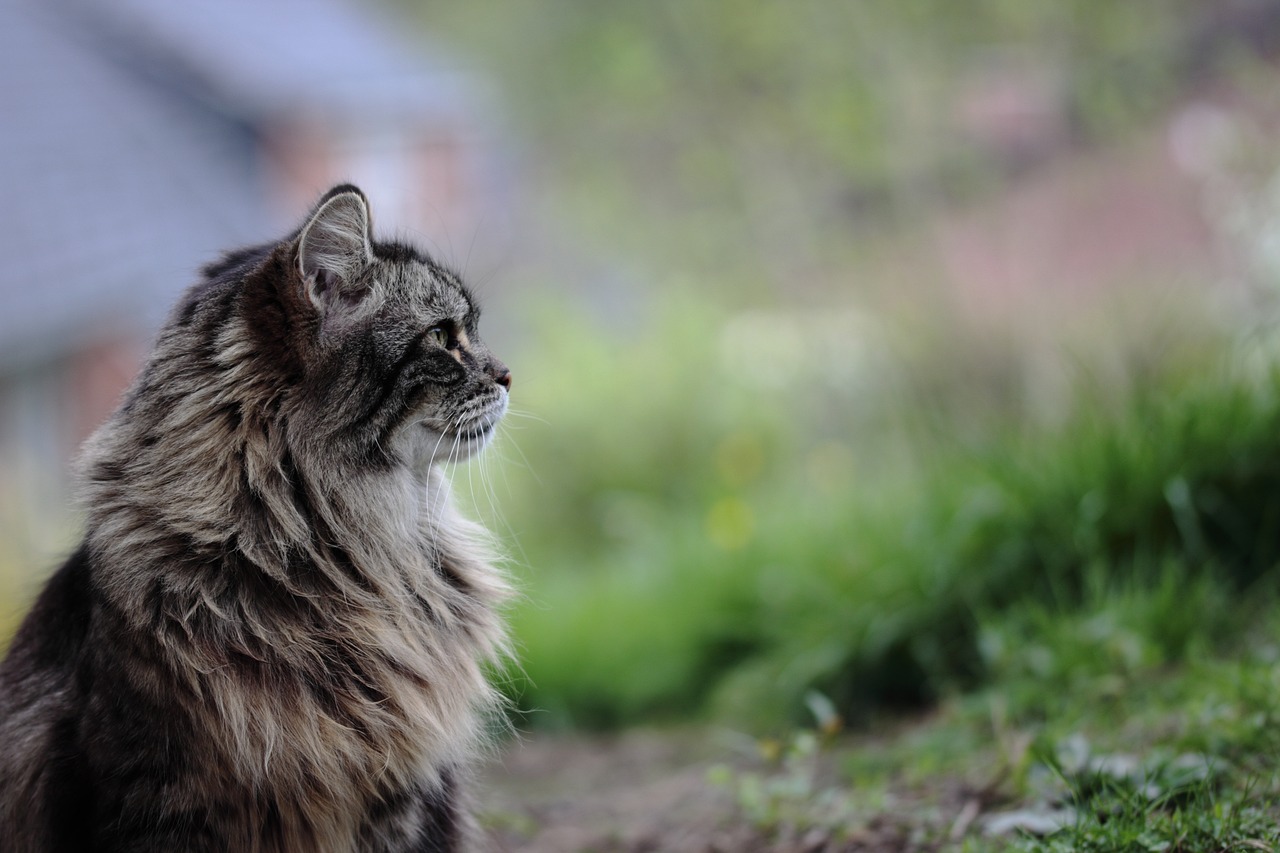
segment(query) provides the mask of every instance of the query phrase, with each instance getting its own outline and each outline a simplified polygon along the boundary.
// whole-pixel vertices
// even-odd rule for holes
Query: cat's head
[[[232,255],[206,272],[212,279],[242,278],[239,314],[262,366],[282,379],[281,404],[292,442],[342,461],[404,462],[417,468],[466,458],[485,446],[506,409],[511,375],[481,340],[478,332],[479,308],[459,276],[421,251],[403,243],[374,240],[368,200],[357,187],[342,184],[324,195],[299,229],[262,257]]]
[[[510,372],[485,346],[478,333],[479,307],[459,276],[416,249],[401,243],[383,243],[373,240],[368,200],[355,186],[342,185],[325,194],[289,246],[296,280],[297,309],[310,320],[308,391],[321,417],[334,416],[359,443],[385,441],[391,450],[416,465],[465,459],[488,442],[506,409],[511,380]]]

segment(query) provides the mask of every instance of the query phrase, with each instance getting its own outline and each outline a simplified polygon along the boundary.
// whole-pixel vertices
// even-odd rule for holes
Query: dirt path
[[[536,853],[574,853],[578,851],[737,853],[761,851],[820,853],[839,851],[925,851],[939,848],[921,838],[920,826],[908,826],[882,815],[859,821],[859,830],[839,840],[823,829],[769,834],[745,818],[730,787],[709,779],[731,767],[736,774],[760,763],[750,755],[752,743],[721,732],[637,732],[610,737],[527,736],[521,743],[510,745],[481,779],[484,796],[482,816],[491,850]]]
[[[698,742],[691,736],[638,732],[610,738],[553,736],[529,737],[507,748],[501,762],[490,768],[484,787],[488,796],[484,812],[498,850],[562,853],[584,850],[646,851],[651,850],[706,850],[725,824],[733,822],[734,808],[729,795],[707,782],[708,769],[723,757],[706,741]]]

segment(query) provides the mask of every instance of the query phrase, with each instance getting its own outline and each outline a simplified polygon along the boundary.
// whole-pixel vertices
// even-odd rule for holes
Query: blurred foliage
[[[1098,0],[863,3],[607,2],[552,0],[541,4],[398,0],[430,31],[474,52],[495,76],[522,148],[522,173],[536,220],[567,226],[573,251],[636,271],[647,302],[600,312],[594,287],[520,308],[530,346],[518,354],[517,404],[533,417],[514,420],[488,470],[528,591],[513,617],[525,673],[512,675],[517,702],[543,724],[606,725],[655,716],[706,713],[767,724],[801,713],[802,697],[817,688],[845,715],[932,700],[992,678],[1070,688],[1082,675],[1075,652],[1116,676],[1232,640],[1246,600],[1269,600],[1280,546],[1280,383],[1267,342],[1234,343],[1205,321],[1161,323],[1162,302],[1088,314],[1075,368],[1032,330],[959,330],[947,316],[928,267],[906,269],[919,224],[954,202],[976,200],[1065,150],[1088,153],[1147,126],[1217,75],[1257,66],[1276,40],[1272,5],[1162,0],[1121,4]],[[1274,218],[1245,236],[1221,217],[1242,256],[1271,244]],[[553,290],[548,277],[523,281],[530,293]]]
[[[801,697],[816,687],[849,716],[887,705],[919,704],[978,683],[1009,664],[986,626],[1024,624],[1025,644],[1054,648],[1089,626],[1046,616],[1087,602],[1136,600],[1131,645],[1095,650],[1099,667],[1177,660],[1188,647],[1228,636],[1245,595],[1269,594],[1280,549],[1280,379],[1266,341],[1235,345],[1188,333],[1171,334],[1159,357],[1132,362],[1128,381],[1080,379],[1061,423],[1037,424],[1010,401],[993,413],[981,388],[1006,386],[1009,357],[985,361],[987,349],[953,339],[912,354],[833,333],[847,351],[823,358],[820,334],[788,342],[787,325],[810,317],[731,315],[689,298],[670,300],[652,321],[662,336],[610,334],[559,305],[534,322],[545,345],[525,356],[518,404],[551,421],[513,416],[512,426],[481,470],[498,507],[528,581],[527,598],[513,615],[525,674],[515,676],[512,693],[538,724],[603,725],[711,709],[721,716],[767,725],[801,712]],[[1180,609],[1192,592],[1217,606],[1200,611]],[[776,386],[756,358],[785,377]],[[831,362],[845,365],[838,378],[824,375]],[[982,425],[964,433],[966,418]],[[918,381],[935,371],[943,381]]]
[[[0,655],[7,648],[13,634],[17,629],[25,608],[31,598],[26,587],[31,586],[31,580],[21,569],[22,563],[9,555],[4,550],[0,550]]]
[[[1126,3],[1080,0],[1046,3],[989,0],[960,4],[923,0],[899,3],[753,2],[736,1],[631,3],[560,0],[538,3],[398,0],[426,29],[476,53],[501,83],[504,105],[532,168],[536,203],[573,226],[579,245],[647,257],[662,244],[664,267],[689,267],[718,289],[748,294],[765,283],[801,291],[860,248],[858,236],[878,233],[886,223],[913,224],[927,206],[999,185],[992,179],[1043,160],[1063,147],[1111,138],[1167,107],[1177,92],[1255,46],[1231,28],[1231,4],[1176,0]],[[1008,121],[1007,110],[1015,111],[1019,128],[983,126]]]

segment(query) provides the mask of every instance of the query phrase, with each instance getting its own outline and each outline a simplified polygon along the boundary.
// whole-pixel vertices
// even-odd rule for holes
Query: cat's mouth
[[[465,418],[458,422],[447,423],[431,420],[422,421],[425,427],[459,444],[483,444],[491,438],[504,412],[505,406],[495,406],[477,415]]]
[[[492,419],[457,428],[452,432],[452,436],[460,440],[470,442],[479,442],[486,441],[492,434],[496,427],[497,419]]]
[[[430,463],[449,462],[455,463],[463,461],[482,450],[492,438],[506,410],[506,402],[503,396],[487,401],[474,403],[461,412],[455,412],[444,417],[428,417],[420,421],[423,439],[419,444],[420,458]]]

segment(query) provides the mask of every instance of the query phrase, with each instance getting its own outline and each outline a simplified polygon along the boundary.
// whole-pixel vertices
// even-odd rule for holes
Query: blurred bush
[[[640,333],[614,334],[562,305],[533,321],[541,345],[525,355],[517,403],[540,417],[514,417],[481,478],[492,484],[528,595],[513,615],[523,671],[510,674],[512,695],[534,724],[598,726],[701,712],[763,725],[800,713],[806,690],[820,689],[848,716],[890,705],[918,704],[978,682],[1007,664],[994,637],[1028,636],[1037,612],[1057,612],[1132,592],[1140,656],[1169,656],[1231,628],[1228,603],[1272,586],[1280,545],[1280,375],[1267,340],[1236,345],[1191,326],[1152,331],[1133,324],[1120,379],[1081,372],[1057,423],[1036,422],[1012,388],[1036,384],[1036,375],[1011,378],[1009,365],[1029,363],[992,352],[991,340],[942,339],[923,349],[876,338],[858,316],[828,312],[832,341],[808,315],[731,313],[687,296],[672,296]],[[1093,364],[1105,360],[1101,342],[1091,342]],[[1220,603],[1197,615],[1195,601]]]

